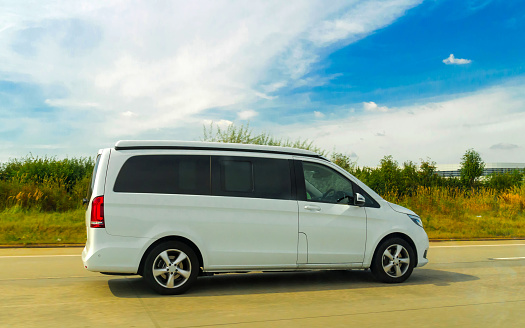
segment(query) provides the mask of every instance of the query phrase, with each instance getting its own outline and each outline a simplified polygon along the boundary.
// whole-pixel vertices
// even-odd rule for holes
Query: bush
[[[347,154],[335,152],[331,154],[317,147],[310,141],[292,140],[275,138],[268,133],[254,134],[248,125],[235,126],[230,124],[225,130],[211,124],[208,128],[204,127],[203,141],[242,143],[300,148],[313,151],[330,158],[333,162],[352,174],[387,199],[400,199],[419,195],[423,198],[428,198],[429,190],[446,190],[447,199],[455,195],[459,197],[478,197],[480,192],[493,193],[498,192],[492,196],[512,193],[524,186],[525,169],[503,174],[494,174],[476,184],[469,185],[456,178],[446,178],[438,176],[435,171],[435,163],[429,159],[421,161],[419,166],[411,161],[405,162],[401,167],[392,156],[385,156],[380,162],[378,167],[358,167]],[[77,209],[81,206],[80,200],[86,195],[93,167],[93,158],[68,158],[59,160],[54,157],[38,157],[28,156],[21,159],[14,159],[0,165],[0,210],[11,208],[26,210],[33,209],[46,212],[53,211],[65,211]],[[508,202],[509,197],[505,196],[503,202]]]
[[[93,168],[92,158],[77,158],[60,160],[46,157],[42,158],[28,156],[22,159],[14,159],[0,165],[0,210],[11,208],[26,210],[33,209],[46,212],[57,211],[61,212],[79,208],[81,204],[80,200],[87,194],[87,188]]]
[[[520,186],[525,176],[525,170],[515,170],[511,172],[501,173],[495,173],[490,175],[485,179],[484,184],[485,187],[502,191],[508,190],[516,186]]]

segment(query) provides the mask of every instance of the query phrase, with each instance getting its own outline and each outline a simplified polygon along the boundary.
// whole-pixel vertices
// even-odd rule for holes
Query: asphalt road
[[[430,265],[415,270],[411,278],[403,284],[393,285],[376,283],[369,272],[363,271],[228,274],[199,278],[196,286],[183,296],[160,296],[150,291],[143,281],[135,276],[122,277],[106,276],[84,270],[80,257],[81,248],[19,249],[0,249],[0,327],[207,327],[211,326],[232,327],[370,327],[448,327],[453,326],[474,327],[525,327],[525,241],[482,241],[432,243],[429,255]]]

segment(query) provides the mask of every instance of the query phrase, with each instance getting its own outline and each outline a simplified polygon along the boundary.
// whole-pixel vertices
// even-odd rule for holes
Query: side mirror
[[[355,196],[354,201],[354,205],[359,206],[361,207],[365,205],[366,200],[363,195],[359,194],[361,193],[356,193]]]
[[[84,205],[84,206],[88,204],[89,202],[90,201],[86,198],[83,198],[82,201],[82,205]]]

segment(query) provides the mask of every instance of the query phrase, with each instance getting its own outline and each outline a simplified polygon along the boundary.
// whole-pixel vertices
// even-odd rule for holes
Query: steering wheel
[[[321,198],[323,201],[326,198],[332,193],[335,195],[335,189],[332,188],[330,189],[323,194]]]
[[[348,201],[352,201],[353,199],[354,198],[346,193],[347,192],[341,191],[337,191],[334,196],[335,196],[336,202],[339,203],[346,198],[348,198]]]

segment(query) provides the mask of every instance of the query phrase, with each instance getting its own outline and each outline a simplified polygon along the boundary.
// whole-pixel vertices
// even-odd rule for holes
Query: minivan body
[[[162,294],[178,294],[186,291],[195,281],[198,275],[228,272],[347,269],[370,269],[378,280],[386,282],[402,282],[410,276],[414,267],[426,265],[429,242],[420,219],[414,212],[386,201],[355,177],[325,158],[311,151],[282,147],[219,143],[172,141],[118,141],[114,147],[100,150],[97,156],[86,211],[87,242],[82,254],[85,268],[90,271],[118,274],[140,274],[153,289]]]

